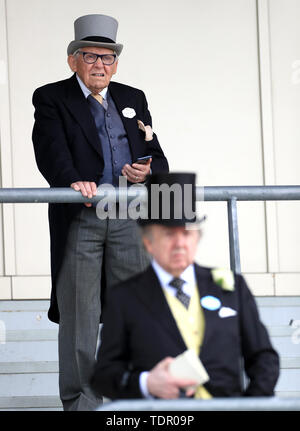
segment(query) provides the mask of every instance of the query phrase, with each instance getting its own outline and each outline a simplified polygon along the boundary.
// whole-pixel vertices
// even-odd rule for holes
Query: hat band
[[[90,36],[80,40],[85,41],[98,42],[109,43],[116,43],[113,40],[108,38],[96,36]]]

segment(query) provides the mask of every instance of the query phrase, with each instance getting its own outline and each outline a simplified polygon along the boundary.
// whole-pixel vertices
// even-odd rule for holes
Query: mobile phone
[[[138,159],[134,162],[132,163],[142,164],[146,164],[149,159],[152,158],[152,155],[147,155],[147,156],[136,158]]]

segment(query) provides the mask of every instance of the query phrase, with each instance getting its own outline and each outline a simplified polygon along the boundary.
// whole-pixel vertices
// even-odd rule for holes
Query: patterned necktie
[[[91,92],[90,96],[91,96],[101,104],[106,111],[108,106],[107,104],[107,101],[104,99],[103,98],[100,94],[92,94]]]
[[[185,281],[179,278],[172,278],[174,279],[169,282],[169,285],[173,287],[177,290],[175,297],[188,309],[190,301],[190,296],[183,292],[182,287],[185,282]]]

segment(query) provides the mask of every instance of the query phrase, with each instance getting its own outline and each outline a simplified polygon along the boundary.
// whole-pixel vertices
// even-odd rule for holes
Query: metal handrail
[[[196,186],[196,201],[227,201],[228,222],[230,261],[230,267],[234,271],[240,274],[241,270],[238,224],[237,207],[237,201],[257,201],[300,200],[300,186],[208,186],[202,187]],[[117,188],[102,186],[98,188],[97,196],[90,199],[84,197],[79,193],[70,188],[4,188],[0,189],[0,203],[82,203],[87,202],[98,203],[104,196],[108,202],[121,202],[126,203],[137,197],[142,201],[146,196],[146,191],[145,187],[134,186]]]
[[[237,398],[215,398],[208,400],[182,399],[166,400],[149,400],[141,399],[121,400],[105,403],[97,408],[97,411],[112,411],[116,412],[121,411],[192,411],[300,411],[300,398],[261,397],[241,397]]]
[[[233,199],[241,201],[300,200],[300,186],[209,186],[199,187],[196,187],[196,199],[199,201],[229,201]],[[98,190],[98,195],[91,199],[85,198],[79,193],[70,188],[0,188],[0,203],[68,203],[97,202],[106,196],[108,200],[115,197],[111,192],[111,189],[101,185]],[[127,196],[129,201],[138,195],[142,197],[145,192],[143,188],[136,187],[132,188],[121,187],[116,189],[116,199],[123,199]]]

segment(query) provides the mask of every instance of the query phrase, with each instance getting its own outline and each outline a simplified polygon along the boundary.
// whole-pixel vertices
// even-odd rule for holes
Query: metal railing
[[[112,402],[105,403],[98,408],[97,411],[112,411],[116,412],[121,411],[191,411],[300,411],[300,398],[259,397],[242,397],[238,398],[215,398],[208,400],[182,399],[168,400],[144,400],[140,399],[124,400],[119,400]]]
[[[237,208],[237,201],[259,201],[300,200],[300,186],[209,186],[207,187],[196,187],[196,197],[197,201],[227,201],[230,262],[230,268],[239,274],[241,270],[239,238]],[[133,187],[128,188],[124,187],[116,188],[113,193],[111,189],[103,186],[98,189],[98,195],[90,199],[84,197],[70,188],[4,188],[0,189],[0,203],[76,203],[91,202],[96,203],[104,197],[106,198],[107,202],[124,201],[129,202],[138,196],[142,201],[146,196],[146,192],[145,188]]]

